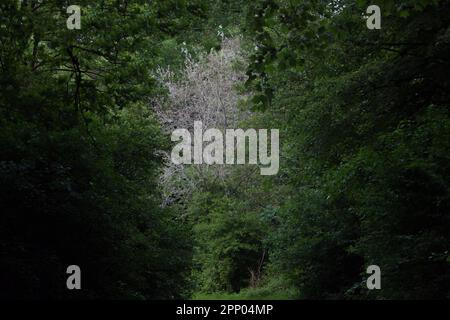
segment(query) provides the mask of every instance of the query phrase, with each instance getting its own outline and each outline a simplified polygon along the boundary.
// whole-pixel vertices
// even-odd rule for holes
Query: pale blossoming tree
[[[221,36],[222,40],[221,50],[217,51],[212,50],[209,54],[201,56],[197,59],[193,59],[184,45],[182,52],[185,56],[185,64],[180,76],[175,74],[170,68],[159,68],[156,75],[158,79],[168,90],[168,98],[156,102],[155,111],[165,130],[170,133],[177,128],[184,128],[193,133],[194,121],[202,121],[204,129],[215,128],[222,130],[229,128],[236,128],[241,120],[246,119],[249,115],[249,111],[240,110],[237,103],[247,96],[240,94],[236,88],[238,84],[242,84],[246,80],[245,69],[245,59],[240,46],[240,39]],[[162,185],[168,186],[166,202],[170,202],[170,199],[188,196],[204,178],[211,176],[218,179],[223,179],[227,172],[224,165],[193,165],[188,168],[184,165],[173,165],[168,154],[168,165],[161,179]]]

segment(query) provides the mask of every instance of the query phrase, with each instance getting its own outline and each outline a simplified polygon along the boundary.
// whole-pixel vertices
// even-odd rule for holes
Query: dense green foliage
[[[409,299],[450,298],[450,114],[450,5],[448,1],[424,0],[378,1],[382,11],[382,30],[368,30],[364,16],[369,0],[266,0],[246,1],[200,0],[128,1],[124,0],[78,1],[83,15],[81,31],[66,29],[68,1],[4,1],[0,3],[0,274],[0,298],[88,299],[103,298],[149,299],[196,298],[253,299],[257,298],[354,299]],[[167,201],[161,195],[171,189],[159,183],[164,167],[163,153],[171,149],[169,138],[153,109],[155,101],[167,95],[167,90],[154,78],[156,68],[169,66],[176,73],[184,67],[184,48],[194,55],[220,49],[223,38],[239,36],[249,64],[235,66],[247,70],[247,82],[237,81],[235,89],[244,94],[240,107],[251,113],[239,123],[243,127],[280,129],[280,172],[275,176],[261,176],[255,166],[232,166],[218,175],[188,168],[175,187],[190,189],[186,195],[170,194]],[[66,268],[73,263],[82,267],[83,291],[66,290]],[[366,266],[376,264],[382,270],[382,290],[366,290]]]
[[[267,123],[283,128],[285,168],[293,196],[281,207],[279,215],[281,226],[272,237],[272,264],[289,276],[304,298],[376,297],[381,298],[444,298],[449,294],[450,272],[448,254],[450,240],[449,193],[450,120],[449,115],[450,33],[449,4],[444,1],[387,1],[381,4],[383,11],[383,26],[381,30],[368,30],[360,15],[370,3],[363,1],[334,1],[334,7],[327,1],[261,1],[258,5],[259,14],[251,24],[260,47],[252,61],[249,85],[259,92],[254,99],[256,108],[270,111],[274,118]],[[370,292],[365,288],[365,265],[378,264],[383,271],[383,289]]]
[[[189,265],[189,247],[183,226],[176,223],[172,212],[161,210],[157,182],[162,161],[158,152],[168,147],[167,140],[146,104],[160,90],[149,74],[163,56],[156,44],[188,26],[193,16],[183,2],[149,3],[145,1],[78,1],[83,9],[82,30],[67,30],[67,1],[3,1],[0,6],[1,72],[0,120],[1,124],[1,180],[0,267],[1,297],[42,298],[78,297],[89,298],[170,298],[182,296],[185,286],[184,275]],[[66,290],[66,267],[72,264],[80,265],[84,278],[83,291],[73,293]],[[185,16],[184,20],[177,23],[169,14]]]

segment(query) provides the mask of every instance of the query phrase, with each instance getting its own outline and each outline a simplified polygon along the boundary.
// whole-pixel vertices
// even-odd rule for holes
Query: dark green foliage
[[[263,14],[253,21],[252,27],[260,48],[254,56],[249,69],[249,87],[259,92],[255,97],[255,107],[269,110],[276,117],[269,125],[280,125],[283,131],[286,168],[294,194],[278,214],[282,225],[272,236],[272,261],[280,271],[288,274],[304,298],[393,298],[397,299],[444,298],[449,295],[450,272],[448,256],[450,242],[449,193],[449,78],[450,70],[449,5],[446,1],[392,2],[380,4],[383,10],[382,30],[369,31],[360,15],[369,4],[362,0],[359,7],[352,1],[336,1],[334,8],[326,1],[260,1],[259,9]],[[365,267],[371,264],[380,265],[383,275],[382,290],[370,292],[365,287]]]
[[[448,1],[428,0],[377,1],[382,11],[382,30],[368,30],[363,15],[371,0],[309,0],[205,1],[201,0],[127,1],[77,1],[82,8],[82,30],[67,30],[66,25],[68,1],[1,1],[0,8],[0,299],[168,299],[184,297],[279,297],[315,299],[425,299],[450,297],[450,198],[449,194],[450,158],[450,5]],[[171,147],[152,110],[152,104],[165,93],[152,75],[158,66],[170,66],[175,72],[184,66],[183,47],[195,54],[221,48],[220,24],[225,37],[243,34],[242,44],[249,56],[246,88],[252,97],[241,105],[254,111],[241,127],[280,128],[280,172],[274,177],[260,176],[256,167],[237,166],[211,176],[202,171],[187,197],[175,198],[163,208],[159,179],[163,166],[162,153]],[[66,266],[74,264],[82,268],[82,291],[66,290]],[[382,270],[382,290],[366,290],[366,266],[376,264]]]
[[[66,29],[66,1],[41,2],[35,1],[4,1],[0,6],[1,71],[0,76],[1,91],[0,100],[1,125],[0,142],[2,152],[0,162],[1,195],[0,246],[0,297],[5,298],[172,298],[183,295],[190,254],[184,227],[175,223],[175,213],[161,209],[157,182],[162,162],[160,151],[167,149],[168,144],[152,114],[145,105],[158,91],[150,75],[151,68],[155,67],[154,46],[167,33],[175,33],[179,25],[162,27],[153,17],[153,13],[170,9],[143,1],[123,2],[119,1],[79,2],[82,8],[82,30]],[[82,291],[66,290],[66,267],[72,264],[79,265],[82,271]]]

